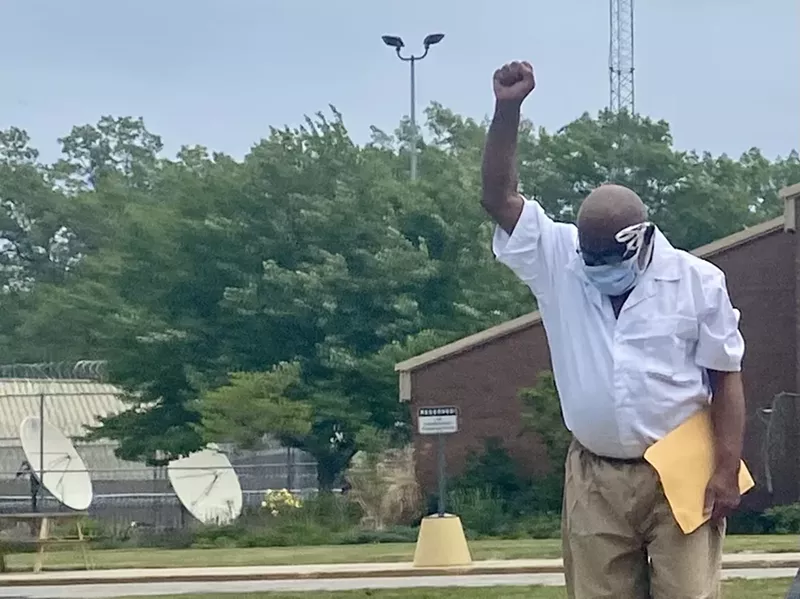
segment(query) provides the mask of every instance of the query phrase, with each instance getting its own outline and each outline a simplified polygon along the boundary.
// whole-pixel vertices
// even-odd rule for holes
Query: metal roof
[[[87,432],[85,427],[99,424],[98,417],[117,413],[129,407],[120,399],[120,390],[114,385],[88,380],[0,378],[0,480],[11,480],[25,457],[19,441],[19,425],[27,416],[38,416],[40,399],[44,393],[44,419],[71,438],[80,437]],[[151,470],[142,464],[118,459],[114,453],[116,443],[106,440],[89,443],[76,442],[77,449],[95,480],[139,480],[152,478]]]
[[[38,416],[40,397],[44,393],[44,419],[59,429],[68,437],[77,437],[86,434],[85,426],[98,425],[98,417],[117,413],[129,407],[120,399],[120,390],[113,385],[86,380],[10,379],[0,379],[0,442],[12,439],[17,442],[21,420],[29,416]]]
[[[0,378],[0,495],[9,493],[7,485],[12,484],[25,457],[19,438],[19,424],[27,416],[38,416],[40,397],[44,394],[45,419],[69,437],[82,437],[86,432],[85,427],[98,424],[98,417],[117,413],[130,407],[120,399],[121,391],[113,385],[88,380]],[[139,462],[133,462],[120,459],[113,453],[118,444],[107,439],[88,443],[79,441],[74,443],[94,482],[130,483],[128,487],[116,487],[118,492],[142,492],[141,486],[134,485],[164,477],[162,472]],[[275,484],[275,480],[285,480],[287,450],[275,442],[255,451],[236,451],[222,443],[244,484],[259,490]],[[314,459],[304,452],[294,451],[295,468],[301,473]]]

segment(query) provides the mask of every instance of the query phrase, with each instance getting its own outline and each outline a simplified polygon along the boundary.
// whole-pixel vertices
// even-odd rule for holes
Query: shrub
[[[285,521],[273,527],[266,527],[254,530],[248,531],[237,541],[236,546],[241,547],[270,547],[309,546],[329,544],[336,544],[336,538],[333,532],[318,523],[308,520]]]
[[[385,543],[413,543],[417,540],[418,534],[418,528],[407,526],[395,526],[381,531],[363,530],[355,530],[349,531],[341,535],[338,540],[341,544],[362,544]]]
[[[548,539],[559,538],[561,534],[561,516],[557,513],[542,513],[524,518],[517,524],[517,529],[523,538],[542,539]]]
[[[796,534],[800,533],[800,502],[788,505],[778,506],[769,509],[764,512],[764,516],[770,524],[770,532],[778,534]]]
[[[521,478],[519,466],[511,457],[503,446],[501,440],[493,437],[485,441],[483,453],[479,454],[473,452],[468,455],[463,473],[453,481],[453,491],[471,491],[478,490],[482,493],[487,493],[506,502],[511,502],[525,489],[529,486],[529,482]]]
[[[290,519],[316,523],[321,526],[336,532],[349,530],[357,526],[362,514],[360,508],[346,496],[338,494],[321,492],[310,496],[303,503],[302,508],[289,514]]]
[[[747,510],[739,510],[729,517],[727,523],[727,533],[732,535],[741,534],[745,534],[749,535],[756,534],[768,534],[772,526],[768,517],[762,512]]]
[[[192,547],[195,541],[195,533],[189,529],[173,529],[155,530],[147,528],[144,528],[132,533],[129,542],[125,544],[146,548],[185,549]]]
[[[346,479],[349,484],[348,497],[361,508],[362,514],[361,526],[370,530],[381,531],[388,527],[413,520],[419,515],[420,493],[416,477],[412,445],[399,449],[390,448],[388,434],[366,428],[360,434],[360,445],[365,448],[355,455],[346,474]]]
[[[563,475],[560,471],[532,479],[513,499],[512,504],[509,509],[517,516],[548,514],[560,514],[561,510],[563,493]]]
[[[748,510],[739,510],[728,519],[728,534],[800,534],[800,503],[772,507],[763,512]]]
[[[506,509],[503,499],[488,487],[484,489],[474,488],[470,489],[464,488],[455,490],[449,494],[449,504],[448,511],[458,514],[466,530],[470,532],[470,536],[496,536],[508,531],[511,522],[511,518]]]
[[[261,505],[262,509],[274,517],[284,514],[288,511],[296,510],[302,507],[302,503],[300,499],[294,496],[291,492],[286,489],[278,490],[267,490]]]

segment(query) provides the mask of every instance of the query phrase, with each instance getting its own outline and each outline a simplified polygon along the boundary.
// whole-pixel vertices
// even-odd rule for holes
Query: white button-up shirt
[[[711,263],[674,248],[656,228],[652,261],[616,317],[608,297],[602,296],[586,277],[578,250],[578,234],[575,225],[551,221],[537,202],[526,200],[519,220],[511,236],[498,227],[492,244],[495,256],[528,285],[536,297],[549,344],[554,375],[566,425],[580,443],[598,455],[620,458],[640,458],[648,447],[712,401],[707,371],[740,371],[745,345],[739,330],[739,312],[731,305],[723,272]]]

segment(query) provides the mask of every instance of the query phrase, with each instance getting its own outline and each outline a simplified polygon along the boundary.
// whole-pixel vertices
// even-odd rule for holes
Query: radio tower
[[[610,102],[609,107],[613,113],[619,113],[626,110],[632,116],[635,110],[634,77],[634,0],[609,0],[610,30],[609,61]]]

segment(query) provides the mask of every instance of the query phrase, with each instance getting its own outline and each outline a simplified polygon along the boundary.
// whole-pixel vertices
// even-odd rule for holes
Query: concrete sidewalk
[[[156,582],[177,582],[283,580],[412,577],[425,576],[557,574],[562,573],[562,559],[532,559],[528,560],[503,560],[479,561],[464,567],[430,568],[414,568],[411,563],[383,563],[239,567],[130,569],[80,571],[42,572],[37,574],[26,572],[0,574],[0,587],[11,587],[53,585],[114,584]],[[730,570],[782,568],[800,568],[800,553],[764,554],[760,553],[725,554],[723,561],[723,569]]]

